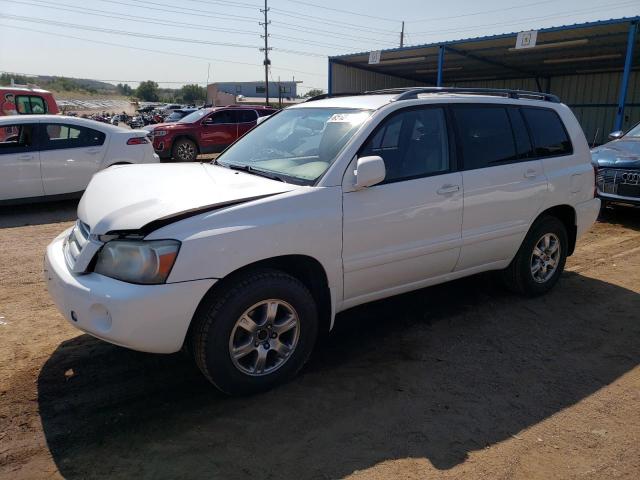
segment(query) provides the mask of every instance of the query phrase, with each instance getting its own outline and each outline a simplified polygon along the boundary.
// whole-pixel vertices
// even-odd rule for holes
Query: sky
[[[264,2],[251,0],[0,0],[0,72],[89,78],[136,86],[139,81],[151,79],[166,87],[179,87],[186,83],[263,80],[263,35]],[[375,1],[357,0],[269,0],[269,39],[272,80],[301,80],[299,92],[303,93],[312,88],[327,89],[327,56],[398,47],[401,22],[405,21],[405,46],[518,31],[640,14],[640,0],[469,0],[447,1],[414,0]]]

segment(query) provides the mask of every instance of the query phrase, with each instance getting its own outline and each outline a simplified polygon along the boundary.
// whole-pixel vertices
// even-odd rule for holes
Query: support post
[[[404,37],[405,23],[406,22],[402,21],[402,24],[400,36],[400,48],[403,48],[404,44]]]
[[[635,41],[638,22],[632,22],[629,29],[627,42],[625,64],[620,87],[618,105],[614,129],[616,131],[624,129],[623,128],[625,103],[627,94],[629,79],[631,71],[633,56],[633,52]]]
[[[259,49],[264,52],[264,56],[265,82],[265,105],[268,106],[269,104],[269,79],[268,81],[270,62],[268,53],[272,49],[268,45],[268,25],[271,23],[268,19],[268,14],[269,8],[267,4],[268,0],[265,0],[264,5],[264,10],[260,9],[264,14],[264,23],[260,23],[261,26],[264,26],[264,48]]]
[[[333,92],[332,84],[333,68],[333,64],[331,60],[329,58],[328,65],[328,85],[327,92],[330,96]]]
[[[442,87],[443,72],[444,56],[445,52],[445,48],[442,44],[441,46],[439,46],[438,62],[437,77],[437,87]]]

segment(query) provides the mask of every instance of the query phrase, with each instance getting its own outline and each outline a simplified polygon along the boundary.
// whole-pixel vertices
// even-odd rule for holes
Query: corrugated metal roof
[[[518,31],[513,32],[483,36],[471,37],[461,39],[429,43],[381,50],[382,53],[397,52],[421,48],[438,47],[441,45],[450,45],[462,43],[476,42],[506,38],[517,37]],[[640,16],[634,16],[632,17],[624,17],[613,19],[600,20],[589,22],[569,24],[538,29],[538,33],[546,33],[599,26],[622,24],[640,21]],[[363,52],[357,52],[328,57],[330,60],[335,59],[339,59],[353,56],[370,55],[368,50]]]

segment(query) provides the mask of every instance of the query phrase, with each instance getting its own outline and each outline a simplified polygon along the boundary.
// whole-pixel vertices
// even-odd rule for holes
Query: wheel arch
[[[540,218],[547,216],[555,217],[563,223],[567,231],[568,240],[569,246],[567,256],[571,256],[574,252],[576,244],[577,233],[576,216],[576,210],[570,205],[564,204],[551,207],[540,213],[532,224],[533,226]]]
[[[294,277],[303,283],[310,291],[318,308],[319,330],[320,338],[328,333],[331,327],[332,317],[332,299],[326,270],[318,260],[308,255],[294,254],[273,257],[257,261],[236,269],[214,284],[202,298],[194,315],[197,315],[201,305],[209,298],[216,295],[224,288],[240,276],[254,270],[263,269],[272,269],[281,271]],[[193,320],[189,327],[185,340],[190,336]]]

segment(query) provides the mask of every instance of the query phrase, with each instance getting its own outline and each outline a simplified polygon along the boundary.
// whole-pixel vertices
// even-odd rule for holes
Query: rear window
[[[47,109],[46,104],[43,98],[39,96],[31,95],[16,95],[15,100],[16,105],[16,109],[19,114],[43,114],[47,113]]]
[[[567,155],[572,153],[573,149],[563,124],[556,112],[552,110],[540,108],[522,108],[521,111],[528,125],[534,144],[535,155],[538,157],[545,157]]]
[[[471,106],[462,105],[453,107],[454,116],[462,148],[465,169],[476,169],[516,160],[518,157],[514,137],[506,108],[500,107],[475,105]]]

